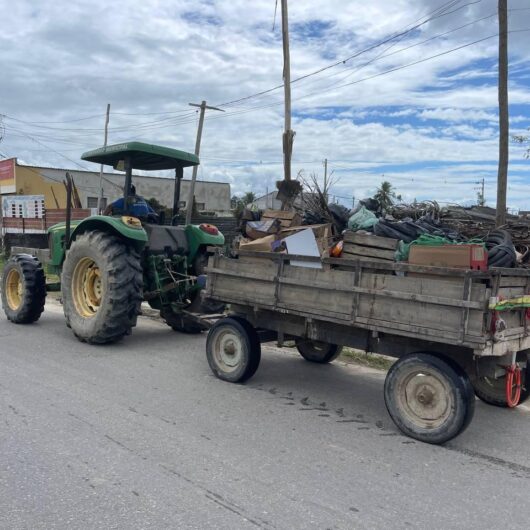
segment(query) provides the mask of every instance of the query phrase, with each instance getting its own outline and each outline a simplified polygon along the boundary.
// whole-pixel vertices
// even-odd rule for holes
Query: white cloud
[[[109,101],[112,105],[110,143],[135,138],[193,150],[197,120],[188,103],[205,99],[214,105],[264,90],[282,83],[282,53],[278,18],[275,33],[271,32],[275,2],[267,0],[117,0],[111,3],[95,0],[41,2],[0,0],[3,15],[0,45],[3,52],[0,112],[28,123],[4,119],[5,133],[0,152],[37,164],[72,167],[57,151],[76,161],[83,151],[101,144],[104,108]],[[494,179],[496,172],[497,91],[495,77],[496,39],[491,39],[403,70],[346,86],[342,86],[463,45],[497,32],[495,16],[421,44],[425,40],[495,12],[495,5],[483,0],[422,26],[413,33],[293,85],[294,170],[322,172],[321,159],[327,158],[338,166],[352,168],[351,174],[339,169],[341,196],[367,193],[377,185],[383,172],[410,197],[420,193],[451,200],[475,196],[461,176]],[[374,0],[362,3],[333,0],[310,0],[290,3],[293,79],[351,55],[410,25],[442,4],[433,0]],[[269,190],[282,175],[282,89],[226,109],[226,114],[208,113],[202,143],[203,165],[199,176],[230,182],[235,192]],[[509,102],[518,106],[512,121],[515,130],[524,130],[529,124],[530,95],[528,33],[510,34],[512,73]],[[518,168],[511,192],[516,203],[526,203],[523,183],[530,174],[519,150],[514,149],[511,156]],[[510,13],[511,28],[530,27],[530,10]],[[180,112],[176,114],[132,116],[117,113]],[[73,120],[96,114],[98,118],[70,123],[34,123]],[[527,0],[511,0],[510,8],[527,7]]]

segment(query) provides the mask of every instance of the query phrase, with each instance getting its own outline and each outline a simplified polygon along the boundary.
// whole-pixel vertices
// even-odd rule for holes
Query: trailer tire
[[[28,254],[18,254],[9,259],[3,269],[2,286],[2,303],[7,319],[14,323],[21,324],[27,324],[35,322],[39,319],[44,309],[46,294],[46,285],[44,272],[40,260]]]
[[[433,444],[442,444],[454,438],[468,426],[473,416],[475,399],[472,385],[466,373],[454,361],[438,355],[426,353],[413,353],[402,357],[392,365],[385,380],[384,391],[385,404],[391,417],[399,429],[405,434],[420,441]]]
[[[218,378],[228,382],[241,383],[252,377],[255,373],[260,363],[261,357],[261,345],[256,330],[246,320],[237,318],[227,317],[216,322],[209,331],[206,344],[206,353],[208,362],[212,371]]]
[[[506,398],[505,381],[504,377],[497,379],[492,379],[485,377],[474,377],[472,382],[476,396],[482,401],[490,405],[508,409],[508,404]],[[526,401],[530,396],[530,362],[528,362],[526,368],[522,372],[522,385],[520,398],[518,404],[519,405]]]
[[[319,341],[315,341],[308,339],[296,338],[295,343],[297,350],[304,359],[310,362],[324,364],[331,362],[339,356],[342,350],[342,346],[340,346]]]

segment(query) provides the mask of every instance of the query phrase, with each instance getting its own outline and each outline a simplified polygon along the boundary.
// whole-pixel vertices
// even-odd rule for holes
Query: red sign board
[[[0,161],[0,193],[16,193],[15,178],[15,159],[9,159]]]
[[[16,193],[15,178],[15,158],[11,158],[7,160],[0,160],[0,193]]]

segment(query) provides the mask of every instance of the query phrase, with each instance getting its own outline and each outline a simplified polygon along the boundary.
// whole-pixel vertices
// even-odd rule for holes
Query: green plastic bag
[[[378,219],[374,213],[362,206],[358,211],[351,216],[348,222],[348,228],[354,231],[361,230],[365,230],[370,228],[374,226],[378,221]]]

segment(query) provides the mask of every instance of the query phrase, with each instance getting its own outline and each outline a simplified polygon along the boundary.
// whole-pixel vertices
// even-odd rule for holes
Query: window
[[[98,208],[98,197],[87,197],[87,208]],[[105,198],[102,198],[102,203],[101,205],[102,209],[105,209],[107,205],[107,198],[103,197]]]
[[[197,202],[196,204],[197,210],[202,211],[200,210],[205,210],[205,203],[201,202]]]

